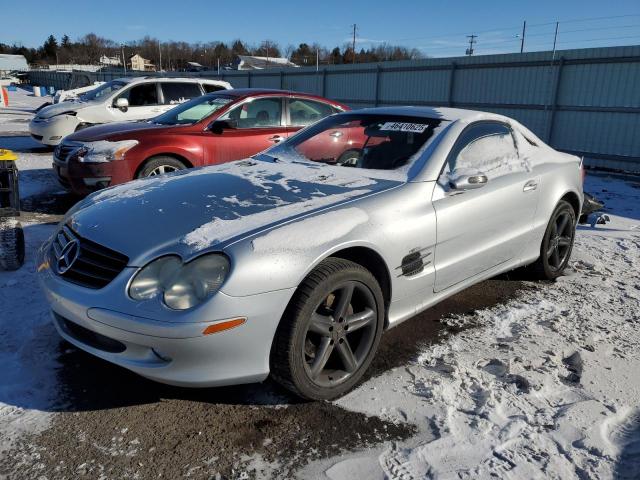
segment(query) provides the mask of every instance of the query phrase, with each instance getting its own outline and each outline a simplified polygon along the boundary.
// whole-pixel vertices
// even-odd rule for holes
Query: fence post
[[[381,73],[381,68],[379,64],[376,65],[375,87],[375,95],[374,106],[377,107],[379,106],[380,77]]]
[[[326,66],[323,70],[322,81],[322,86],[321,95],[322,97],[326,97],[326,77],[327,71]]]
[[[548,145],[552,146],[553,135],[553,131],[557,106],[558,96],[561,79],[561,74],[565,59],[561,56],[557,65],[555,74],[553,88],[552,101],[550,107],[551,109],[547,126],[546,136],[545,140]]]
[[[280,88],[281,90],[284,89],[284,74],[283,70],[280,70]]]
[[[251,88],[251,70],[248,70],[247,73],[247,88]]]
[[[447,103],[449,107],[453,107],[453,100],[455,80],[455,74],[457,66],[456,62],[452,62],[451,64],[449,84],[448,98]]]

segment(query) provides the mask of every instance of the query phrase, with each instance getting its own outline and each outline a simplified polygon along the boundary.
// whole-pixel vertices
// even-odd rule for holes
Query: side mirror
[[[467,173],[463,174],[457,174],[454,170],[453,174],[449,180],[449,184],[452,189],[460,191],[475,189],[482,187],[488,183],[488,178],[484,173],[480,172]]]
[[[211,133],[216,134],[221,134],[226,130],[234,128],[230,121],[224,120],[216,120],[209,125],[208,129]]]
[[[120,97],[114,102],[114,106],[124,112],[128,111],[129,104],[128,99]]]

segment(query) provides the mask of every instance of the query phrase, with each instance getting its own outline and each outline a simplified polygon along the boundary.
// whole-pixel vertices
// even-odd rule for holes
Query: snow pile
[[[50,311],[44,295],[35,279],[35,266],[34,252],[53,232],[54,227],[50,225],[25,225],[27,256],[26,264],[17,272],[0,272],[0,379],[0,456],[13,445],[17,438],[24,433],[35,433],[47,427],[50,417],[48,412],[55,403],[59,395],[56,376],[59,337],[50,320]]]
[[[605,227],[579,227],[570,272],[553,284],[533,284],[518,300],[473,314],[450,319],[451,324],[475,326],[423,351],[414,364],[388,371],[336,402],[343,407],[418,425],[422,433],[405,444],[390,444],[379,449],[321,463],[306,471],[320,468],[332,480],[346,479],[354,461],[360,471],[372,471],[370,478],[407,479],[430,478],[446,479],[473,478],[636,478],[640,469],[640,374],[640,235],[640,187],[617,180],[589,177],[586,189],[604,199],[612,222]]]

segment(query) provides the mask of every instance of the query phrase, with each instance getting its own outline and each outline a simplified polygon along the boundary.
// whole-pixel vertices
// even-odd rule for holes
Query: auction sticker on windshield
[[[404,132],[423,133],[427,129],[428,125],[424,124],[413,123],[395,122],[385,122],[380,128],[381,131],[399,131]]]

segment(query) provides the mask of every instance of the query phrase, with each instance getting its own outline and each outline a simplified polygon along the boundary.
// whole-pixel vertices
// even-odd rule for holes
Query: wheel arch
[[[577,218],[579,218],[581,210],[581,203],[579,195],[573,191],[569,191],[564,193],[564,194],[560,199],[568,202],[572,207]]]
[[[146,165],[148,163],[154,159],[160,157],[170,157],[180,161],[185,164],[186,168],[194,168],[194,163],[183,155],[173,152],[162,152],[160,153],[155,153],[149,156],[142,161],[137,167],[134,173],[134,178],[138,178],[138,176],[141,171]]]

